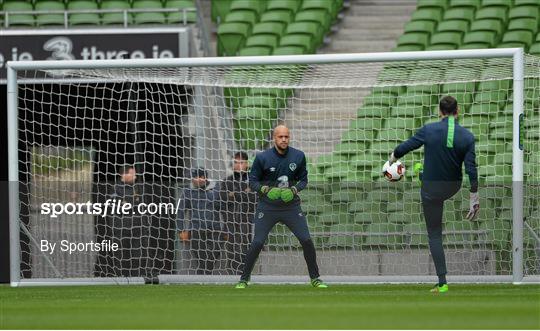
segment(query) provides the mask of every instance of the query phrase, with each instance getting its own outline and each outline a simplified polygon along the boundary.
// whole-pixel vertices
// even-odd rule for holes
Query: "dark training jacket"
[[[274,147],[257,154],[250,171],[249,176],[249,182],[251,189],[255,192],[259,192],[262,186],[286,188],[295,186],[299,192],[305,188],[308,180],[307,178],[308,174],[306,166],[306,159],[303,152],[289,146],[284,155],[279,154],[275,147]],[[261,195],[258,205],[258,210],[280,210],[297,208],[300,204],[300,199],[297,194],[292,201],[286,203],[279,199],[272,201],[265,195]]]
[[[462,182],[462,165],[465,164],[465,171],[468,175],[471,187],[471,192],[476,192],[478,188],[478,181],[477,168],[475,158],[475,137],[471,132],[458,124],[457,120],[454,120],[454,130],[450,129],[450,136],[448,128],[452,126],[447,117],[438,122],[427,124],[418,130],[415,135],[395,148],[394,152],[394,156],[399,159],[411,151],[424,146],[424,165],[422,177],[423,185],[430,182],[436,183],[441,182]]]

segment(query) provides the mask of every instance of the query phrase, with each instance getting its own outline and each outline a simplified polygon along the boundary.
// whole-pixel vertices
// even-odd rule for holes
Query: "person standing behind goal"
[[[395,148],[389,159],[390,165],[410,152],[424,145],[424,160],[423,171],[421,175],[421,197],[424,216],[427,228],[430,250],[438,278],[438,283],[430,292],[443,293],[449,291],[446,279],[447,270],[442,240],[442,222],[444,201],[452,197],[460,190],[462,182],[462,165],[465,164],[465,170],[468,175],[470,183],[470,209],[466,217],[471,221],[475,218],[479,209],[478,180],[475,151],[475,137],[471,132],[458,124],[457,119],[459,110],[457,100],[450,96],[444,96],[439,103],[439,115],[442,119],[438,122],[428,124],[419,129],[415,135]]]

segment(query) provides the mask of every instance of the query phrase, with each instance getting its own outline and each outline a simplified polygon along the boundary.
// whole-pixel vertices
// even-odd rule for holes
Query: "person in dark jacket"
[[[143,202],[144,194],[144,184],[137,181],[137,176],[136,169],[132,166],[122,166],[119,171],[120,181],[116,183],[110,196],[110,198],[122,204],[129,203],[133,206],[133,215],[112,215],[113,241],[118,243],[119,247],[118,251],[114,252],[113,257],[114,271],[117,276],[134,277],[147,276],[149,264],[148,255],[149,225],[149,220],[147,216],[138,214],[136,206]]]
[[[190,242],[190,249],[193,260],[191,269],[195,269],[197,274],[212,274],[216,263],[220,256],[220,244],[223,233],[219,216],[219,199],[218,192],[212,188],[210,188],[206,170],[201,168],[192,171],[192,186],[184,189],[180,197],[177,218],[177,229],[181,240]]]
[[[439,282],[432,290],[432,292],[448,292],[446,277],[447,272],[442,240],[442,224],[444,201],[450,198],[460,190],[462,182],[462,166],[465,165],[465,171],[468,175],[470,184],[470,208],[467,218],[473,220],[479,211],[478,179],[475,152],[475,137],[471,132],[458,124],[457,120],[459,108],[456,99],[450,96],[445,96],[439,102],[439,114],[442,119],[438,122],[428,124],[419,129],[415,135],[395,148],[389,159],[390,165],[409,152],[424,146],[424,160],[423,171],[421,175],[421,195],[423,211],[428,233],[429,245],[432,258],[434,262]]]
[[[225,224],[227,240],[226,244],[227,258],[227,268],[229,272],[236,275],[240,274],[243,267],[243,257],[249,248],[251,240],[253,224],[252,222],[256,207],[257,193],[252,191],[249,186],[248,173],[248,155],[244,152],[238,152],[234,154],[233,165],[233,174],[228,177],[221,183],[220,192],[220,198],[222,205],[221,209]]]

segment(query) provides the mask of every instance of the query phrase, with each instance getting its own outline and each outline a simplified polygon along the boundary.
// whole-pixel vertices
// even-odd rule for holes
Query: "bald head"
[[[284,125],[279,125],[274,128],[273,133],[273,137],[275,146],[278,152],[284,154],[289,144],[289,140],[290,136],[289,129]]]

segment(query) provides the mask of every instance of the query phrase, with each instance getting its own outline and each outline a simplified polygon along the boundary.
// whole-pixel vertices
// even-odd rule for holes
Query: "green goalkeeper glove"
[[[281,200],[287,203],[293,200],[295,195],[297,194],[297,190],[296,187],[292,186],[294,187],[283,189],[281,192]]]
[[[272,188],[271,188],[267,186],[262,186],[260,192],[265,195],[271,200],[276,200],[280,198],[282,189],[276,187]]]

